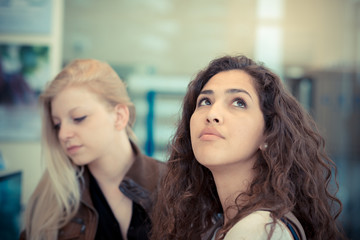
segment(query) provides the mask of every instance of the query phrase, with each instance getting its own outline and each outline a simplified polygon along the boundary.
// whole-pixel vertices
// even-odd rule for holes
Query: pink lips
[[[68,149],[66,149],[68,154],[71,155],[75,154],[81,147],[81,145],[74,145],[72,146],[66,148]]]
[[[200,137],[198,137],[202,140],[207,141],[215,140],[221,138],[223,139],[224,137],[214,128],[205,128],[202,132],[201,130]]]

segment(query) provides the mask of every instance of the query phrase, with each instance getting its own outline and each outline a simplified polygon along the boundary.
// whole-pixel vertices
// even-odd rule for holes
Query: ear
[[[129,119],[129,110],[127,106],[123,104],[119,104],[115,106],[115,112],[116,116],[115,127],[117,130],[122,130],[127,126]]]

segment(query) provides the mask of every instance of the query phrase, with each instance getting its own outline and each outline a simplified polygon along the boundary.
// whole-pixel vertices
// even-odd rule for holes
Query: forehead
[[[215,75],[209,79],[209,80],[204,86],[202,90],[208,90],[206,89],[217,90],[226,89],[239,88],[244,89],[248,91],[251,91],[252,93],[257,95],[257,93],[254,85],[254,81],[250,75],[244,71],[240,70],[228,70],[230,71],[226,71],[220,72]]]
[[[58,109],[69,108],[86,105],[91,105],[97,102],[100,102],[99,96],[95,93],[91,91],[87,88],[83,86],[82,87],[76,86],[71,86],[66,88],[61,91],[52,99],[51,104],[51,108],[54,112]]]
[[[60,100],[65,100],[69,98],[72,98],[72,100],[83,100],[85,97],[87,100],[91,99],[96,100],[94,99],[98,99],[98,95],[96,94],[87,87],[83,86],[69,86],[62,90],[53,98],[52,102],[56,102]]]

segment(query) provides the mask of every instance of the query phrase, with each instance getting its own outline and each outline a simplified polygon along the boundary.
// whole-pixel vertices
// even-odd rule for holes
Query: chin
[[[218,157],[217,159],[205,158],[207,160],[197,160],[199,164],[200,164],[205,167],[210,169],[212,167],[217,167],[223,165],[223,163]]]
[[[72,162],[76,165],[79,166],[83,166],[87,165],[92,161],[90,161],[87,159],[72,158]]]

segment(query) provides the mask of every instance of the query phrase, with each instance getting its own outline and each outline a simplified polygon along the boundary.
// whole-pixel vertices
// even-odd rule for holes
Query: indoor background
[[[166,161],[166,149],[180,112],[181,100],[191,79],[214,58],[227,54],[244,54],[258,61],[263,62],[281,76],[285,84],[315,119],[326,140],[326,148],[338,167],[338,177],[340,188],[338,195],[345,206],[339,220],[350,239],[360,239],[360,226],[357,218],[360,213],[360,117],[360,0],[201,0],[186,1],[172,0],[35,0],[0,0],[0,50],[1,55],[0,80],[0,170],[0,227],[0,239],[9,239],[22,228],[21,214],[42,173],[40,133],[41,129],[37,97],[44,87],[66,63],[76,58],[94,58],[108,62],[127,84],[130,95],[137,108],[137,118],[134,130],[145,153]],[[10,227],[2,227],[10,221]],[[11,216],[4,221],[6,214]]]

